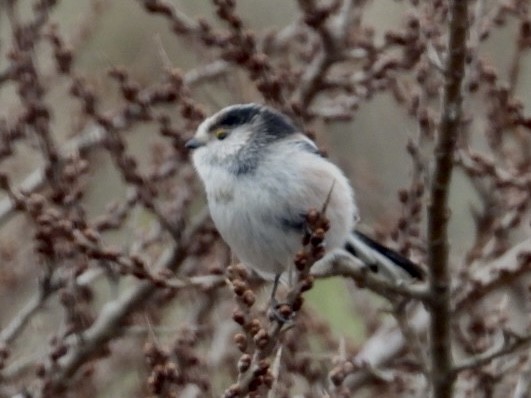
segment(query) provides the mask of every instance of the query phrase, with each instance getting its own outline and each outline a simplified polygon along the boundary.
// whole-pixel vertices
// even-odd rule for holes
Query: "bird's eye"
[[[228,131],[224,128],[219,128],[214,131],[214,135],[218,140],[222,140],[226,138],[228,135]]]

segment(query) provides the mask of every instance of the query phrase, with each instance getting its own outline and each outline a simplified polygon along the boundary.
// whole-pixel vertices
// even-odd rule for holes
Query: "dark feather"
[[[292,121],[286,116],[267,107],[262,107],[261,116],[261,121],[262,133],[272,138],[283,138],[288,136],[297,132],[298,130]]]
[[[233,128],[245,124],[250,123],[255,116],[259,114],[261,108],[257,105],[253,104],[249,104],[236,107],[224,113],[220,117],[216,122],[211,128],[214,128],[220,126],[229,128]]]
[[[306,218],[305,214],[301,214],[288,217],[283,217],[280,219],[283,229],[287,231],[294,231],[302,234],[304,232],[306,225]]]
[[[389,259],[392,263],[401,268],[405,271],[412,277],[420,280],[424,279],[425,275],[424,271],[415,263],[391,249],[375,241],[359,231],[352,232],[355,236],[369,247]],[[356,257],[360,257],[352,245],[347,243],[345,246],[346,250]],[[371,268],[374,271],[378,269]]]

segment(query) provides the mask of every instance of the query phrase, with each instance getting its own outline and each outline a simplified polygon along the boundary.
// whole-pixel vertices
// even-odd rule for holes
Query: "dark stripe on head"
[[[221,116],[215,123],[216,126],[231,127],[236,127],[245,124],[250,123],[255,116],[260,112],[260,106],[253,104],[249,104],[235,107],[223,114]]]
[[[247,144],[237,153],[229,166],[230,171],[237,175],[249,175],[253,174],[264,157],[268,153],[270,144],[289,136],[299,131],[290,119],[281,113],[271,108],[264,106],[253,104],[236,106],[221,115],[219,119],[215,122],[214,126],[236,127],[247,125],[252,134]]]

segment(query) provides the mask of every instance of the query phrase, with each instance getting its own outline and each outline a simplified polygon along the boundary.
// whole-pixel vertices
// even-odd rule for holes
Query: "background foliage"
[[[217,396],[321,397],[378,396],[403,397],[528,397],[531,377],[529,306],[531,259],[530,218],[531,167],[530,120],[531,21],[528,0],[423,1],[311,0],[117,1],[2,0],[0,10],[0,397],[120,396],[204,397]],[[216,233],[208,217],[201,189],[183,146],[203,118],[228,104],[252,101],[269,104],[291,115],[343,169],[354,184],[366,231],[429,269],[429,281],[408,286],[393,286],[342,263],[325,270],[304,270],[304,285],[284,292],[300,308],[290,329],[269,319],[266,313],[269,286],[238,266]],[[433,176],[452,172],[447,205]],[[433,235],[433,225],[445,233],[444,214],[448,214],[449,257],[446,261],[445,237]]]

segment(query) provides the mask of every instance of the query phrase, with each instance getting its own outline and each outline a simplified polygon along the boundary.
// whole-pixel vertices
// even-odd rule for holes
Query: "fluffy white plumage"
[[[349,245],[353,252],[362,254],[364,260],[390,260],[370,247],[371,240],[361,235],[351,234],[359,216],[352,188],[348,180],[337,166],[320,155],[314,143],[300,132],[286,116],[270,108],[254,104],[229,106],[205,120],[199,127],[194,137],[187,144],[187,148],[194,149],[193,162],[206,190],[209,208],[214,222],[222,237],[241,261],[264,278],[271,279],[291,268],[296,253],[300,250],[304,224],[304,217],[308,210],[322,208],[330,192],[330,199],[326,214],[330,221],[330,228],[325,237],[325,248],[329,253]],[[396,268],[396,263],[392,262],[385,267]]]

